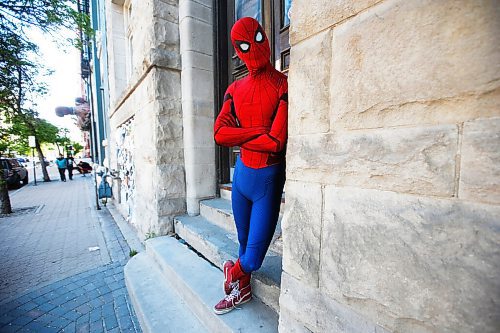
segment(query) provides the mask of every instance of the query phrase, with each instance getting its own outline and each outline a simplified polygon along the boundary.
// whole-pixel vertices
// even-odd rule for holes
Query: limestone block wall
[[[454,332],[498,332],[500,325],[500,45],[500,5],[499,1],[355,0],[294,0],[290,30],[291,56],[289,79],[289,135],[285,213],[283,221],[283,268],[280,304],[280,332]]]
[[[214,107],[213,76],[213,45],[212,0],[180,0],[179,5],[179,16],[180,48],[182,63],[181,83],[182,87],[182,107],[185,168],[186,172],[186,194],[187,212],[191,215],[199,215],[199,200],[214,197],[216,190],[215,147],[213,137],[213,111]]]
[[[123,18],[124,24],[128,24],[126,32],[129,45],[125,60],[129,67],[126,87],[115,101],[111,108],[110,124],[113,132],[133,117],[135,185],[133,216],[131,222],[136,228],[141,236],[165,234],[173,230],[173,217],[185,213],[185,172],[184,168],[180,66],[178,9],[178,1],[160,0],[137,1],[131,0],[132,9],[127,19]],[[124,9],[129,4],[125,0]],[[113,57],[112,61],[122,61]],[[111,143],[111,147],[116,147],[116,143]],[[117,159],[112,153],[112,158]],[[111,138],[115,137],[112,132]]]
[[[115,104],[124,91],[126,84],[126,61],[125,38],[124,16],[123,5],[123,1],[115,1],[105,2],[106,20],[106,34],[105,38],[107,39],[107,55],[108,67],[108,76],[109,98],[111,104]]]

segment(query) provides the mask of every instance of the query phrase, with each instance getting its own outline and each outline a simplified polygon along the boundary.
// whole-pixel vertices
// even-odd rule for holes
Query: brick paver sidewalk
[[[11,199],[15,212],[12,216],[0,218],[0,325],[0,332],[140,332],[140,328],[130,303],[124,283],[123,268],[129,257],[129,248],[119,229],[107,210],[96,211],[93,205],[92,178],[76,174],[73,181],[61,182],[57,180],[49,183],[40,183],[36,187],[31,184],[13,193]]]

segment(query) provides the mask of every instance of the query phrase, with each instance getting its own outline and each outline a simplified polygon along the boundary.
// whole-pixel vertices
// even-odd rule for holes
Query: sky
[[[69,136],[73,141],[82,142],[82,133],[74,123],[74,116],[57,117],[54,110],[58,106],[75,106],[74,100],[81,95],[80,60],[80,53],[76,48],[70,45],[62,45],[54,41],[54,37],[45,34],[35,29],[31,29],[28,34],[32,41],[39,46],[38,58],[45,64],[46,68],[54,71],[52,75],[43,78],[47,85],[47,94],[37,100],[39,116],[45,119],[51,123],[61,128],[67,128],[70,132]],[[68,30],[62,30],[57,38],[63,40],[70,37],[75,37],[74,33]]]

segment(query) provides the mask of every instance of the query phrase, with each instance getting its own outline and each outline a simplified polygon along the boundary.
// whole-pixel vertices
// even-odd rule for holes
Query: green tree
[[[63,27],[73,30],[77,27],[86,33],[92,35],[92,31],[90,27],[90,18],[86,15],[78,11],[77,4],[79,0],[2,0],[0,3],[0,33],[17,35],[26,42],[26,35],[24,29],[28,27],[36,27],[46,33],[55,33]],[[79,44],[78,37],[70,41]]]
[[[0,163],[0,214],[10,214],[12,211],[10,200],[8,194],[8,190],[6,181],[3,175],[4,171],[2,163]],[[10,138],[8,132],[4,128],[0,128],[0,156],[2,156],[9,147]]]
[[[72,142],[71,144],[73,148],[73,152],[75,152],[72,154],[76,155],[83,150],[84,147],[79,143],[77,142]]]
[[[11,144],[10,137],[10,136],[7,130],[3,128],[0,128],[0,156],[3,156],[10,147],[10,142]]]
[[[17,152],[27,154],[29,153],[31,149],[28,144],[28,136],[35,136],[36,150],[40,161],[44,161],[44,155],[40,145],[47,143],[54,144],[58,138],[59,128],[50,123],[44,119],[37,118],[29,114],[16,114],[11,120],[10,118],[11,124],[10,133],[16,137],[16,146],[13,147]],[[46,169],[46,165],[41,162],[44,181],[50,181],[50,178]]]
[[[77,0],[0,0],[0,119],[10,119],[12,125],[20,121],[24,124],[26,131],[37,137],[36,148],[41,161],[43,161],[43,153],[40,147],[40,142],[45,132],[42,128],[47,125],[37,117],[35,97],[45,94],[46,86],[39,79],[41,64],[33,61],[29,54],[36,54],[38,47],[28,39],[26,29],[35,27],[46,33],[55,35],[61,27],[66,27],[76,31],[75,27],[90,34],[90,21],[87,15],[79,13],[75,5]],[[0,213],[11,213],[10,202],[4,180],[3,168],[0,168]],[[43,162],[44,180],[50,181]]]
[[[7,145],[9,150],[15,152],[19,155],[31,155],[31,148],[28,143],[28,137],[32,135],[39,139],[40,144],[48,143],[51,144],[57,143],[59,129],[55,126],[44,119],[34,118],[29,121],[35,129],[34,132],[27,124],[25,120],[15,119],[19,116],[17,116],[9,123],[10,127],[5,131],[8,135]],[[2,142],[0,137],[0,149],[2,146]],[[16,138],[13,140],[10,138]]]
[[[71,141],[70,140],[67,136],[69,132],[69,130],[65,128],[61,129],[60,129],[58,134],[54,143],[56,144],[58,151],[59,154],[63,154],[64,156],[64,149],[69,145]],[[62,151],[61,149],[62,147]]]

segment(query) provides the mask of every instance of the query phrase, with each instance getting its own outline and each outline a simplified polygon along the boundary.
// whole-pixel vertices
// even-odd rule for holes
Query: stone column
[[[185,175],[183,150],[181,96],[178,7],[177,1],[152,0],[150,1],[134,1],[131,10],[127,9],[127,52],[126,59],[129,65],[129,73],[126,87],[117,100],[112,111],[110,123],[114,130],[133,117],[135,183],[134,202],[132,222],[142,237],[166,234],[173,231],[173,217],[185,213]]]
[[[182,61],[181,81],[182,85],[182,111],[183,123],[184,153],[186,177],[186,192],[187,212],[191,215],[199,215],[199,200],[214,197],[216,189],[215,148],[213,137],[213,127],[214,119],[213,110],[214,106],[213,77],[213,38],[212,15],[212,0],[206,0],[202,1],[183,0],[179,1],[179,15],[180,49]]]

